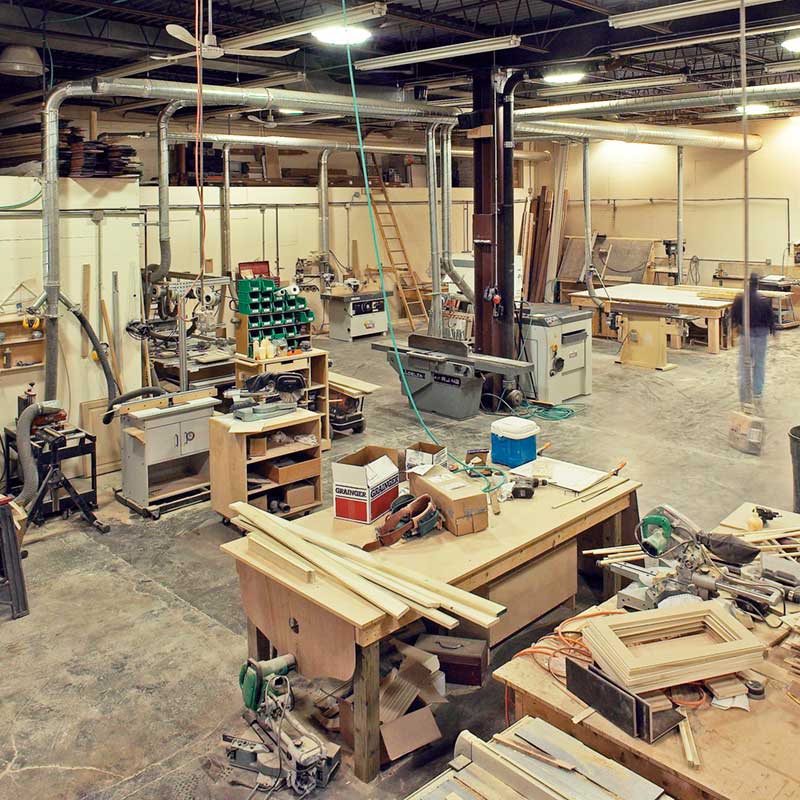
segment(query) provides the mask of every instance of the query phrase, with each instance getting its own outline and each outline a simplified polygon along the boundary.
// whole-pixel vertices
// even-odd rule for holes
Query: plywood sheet
[[[636,283],[609,287],[607,293],[609,299],[614,301],[668,304],[673,304],[683,307],[714,309],[722,309],[731,307],[733,300],[721,300],[705,299],[699,296],[698,291],[686,288],[679,288]],[[589,298],[588,292],[575,292],[572,297]],[[605,300],[605,291],[602,296]]]
[[[107,401],[104,397],[97,400],[81,402],[80,407],[80,427],[90,433],[96,436],[96,468],[98,476],[104,474],[118,470],[121,464],[120,445],[120,424],[117,414],[109,425],[104,425],[101,420],[107,409]],[[82,460],[82,470],[84,477],[90,475],[90,457],[86,456]]]
[[[601,247],[609,253],[603,276],[605,282],[617,280],[623,282],[638,283],[642,282],[648,266],[651,262],[654,245],[653,240],[606,237]]]

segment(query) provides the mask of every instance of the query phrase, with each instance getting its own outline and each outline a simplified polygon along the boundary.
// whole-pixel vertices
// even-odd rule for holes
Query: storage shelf
[[[247,458],[247,464],[253,464],[278,458],[287,455],[319,447],[320,443],[311,445],[299,442],[285,445],[279,447],[269,448],[267,454]]]
[[[14,366],[7,368],[0,368],[0,373],[11,373],[40,368],[44,367],[44,362],[36,362],[36,363],[20,366]]]
[[[42,342],[44,338],[24,337],[9,337],[0,343],[0,347],[18,345],[36,342]]]

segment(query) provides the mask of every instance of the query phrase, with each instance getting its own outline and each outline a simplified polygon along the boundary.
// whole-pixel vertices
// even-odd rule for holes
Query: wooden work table
[[[607,327],[602,316],[609,312],[612,303],[624,303],[654,305],[665,305],[669,304],[677,306],[680,314],[705,319],[708,329],[708,353],[718,354],[721,349],[727,349],[732,341],[730,314],[733,300],[710,299],[701,297],[693,287],[676,286],[661,286],[645,284],[628,284],[596,289],[597,298],[603,302],[603,314],[597,316],[593,323],[595,336],[615,336]],[[576,308],[590,308],[599,310],[587,291],[571,293],[569,302]]]
[[[800,763],[795,754],[800,728],[800,707],[786,693],[794,678],[781,664],[788,651],[778,645],[787,629],[777,631],[758,623],[753,631],[771,648],[762,673],[768,685],[764,700],[750,700],[751,711],[716,709],[709,704],[688,713],[702,764],[698,770],[688,767],[679,735],[670,733],[652,745],[632,737],[595,712],[575,725],[571,718],[587,707],[548,672],[526,657],[511,660],[494,672],[494,678],[513,691],[516,718],[526,715],[539,717],[659,785],[678,800],[796,800],[800,795]],[[752,512],[753,503],[745,503],[722,522],[737,526]],[[782,511],[785,517],[773,523],[789,523],[796,515]],[[732,533],[731,528],[719,527],[720,532]]]
[[[248,618],[248,645],[251,658],[266,659],[272,645],[281,653],[291,652],[298,658],[298,672],[309,678],[326,676],[354,682],[355,746],[355,773],[362,781],[372,781],[379,771],[379,739],[378,706],[380,641],[419,616],[413,611],[397,621],[367,603],[336,602],[340,585],[331,580],[302,585],[278,577],[267,563],[249,556],[244,539],[225,544],[222,548],[236,559],[244,608]],[[489,529],[458,538],[443,530],[377,551],[376,556],[468,590],[475,590],[514,570],[542,558],[585,533],[608,545],[633,541],[633,529],[639,520],[636,492],[640,484],[630,479],[583,503],[580,499],[556,509],[552,507],[575,495],[551,485],[537,490],[533,500],[516,500],[501,504],[500,515],[489,514]],[[298,524],[358,546],[374,538],[375,524],[365,525],[335,519],[331,508],[303,518]],[[536,596],[537,585],[531,585],[519,602],[530,603]],[[608,582],[609,593],[617,589],[614,580]],[[563,601],[559,599],[545,611]]]

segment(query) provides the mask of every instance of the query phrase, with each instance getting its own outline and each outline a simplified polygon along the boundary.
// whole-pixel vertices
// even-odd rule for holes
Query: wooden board
[[[96,466],[97,474],[101,475],[119,470],[121,463],[121,454],[120,445],[121,439],[119,418],[117,414],[109,425],[104,425],[101,420],[107,409],[107,399],[101,398],[96,400],[80,402],[80,427],[90,433],[96,436]],[[82,468],[83,476],[87,477],[90,473],[90,457],[86,456],[82,458]]]
[[[329,384],[332,388],[349,390],[363,394],[370,394],[381,388],[381,386],[337,373],[333,372],[329,372],[328,377]]]

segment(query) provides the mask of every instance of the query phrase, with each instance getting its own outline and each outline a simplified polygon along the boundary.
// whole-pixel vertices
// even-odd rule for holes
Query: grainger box
[[[391,504],[398,496],[400,479],[398,465],[399,456],[397,450],[375,446],[368,446],[339,459],[332,464],[334,511],[337,518],[369,523],[388,511]]]

